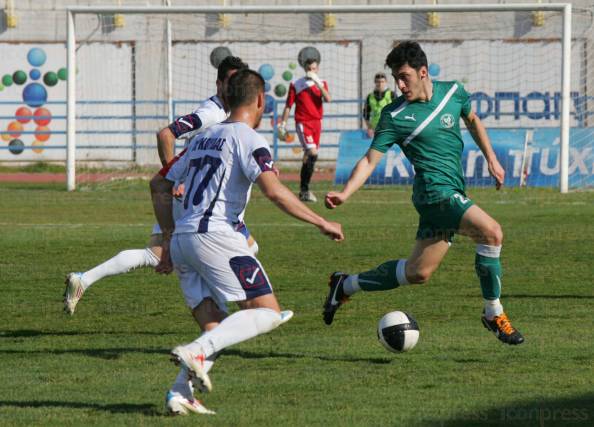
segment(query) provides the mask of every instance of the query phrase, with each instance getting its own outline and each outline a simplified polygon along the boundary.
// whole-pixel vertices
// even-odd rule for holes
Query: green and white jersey
[[[465,185],[461,161],[463,149],[463,142],[460,130],[460,118],[468,116],[471,110],[469,96],[461,83],[454,81],[445,82],[433,81],[433,97],[428,101],[407,102],[403,95],[383,109],[371,148],[384,153],[394,144],[398,144],[415,169],[415,177],[413,189],[413,203],[418,204],[432,204],[448,198],[455,192],[463,194]]]

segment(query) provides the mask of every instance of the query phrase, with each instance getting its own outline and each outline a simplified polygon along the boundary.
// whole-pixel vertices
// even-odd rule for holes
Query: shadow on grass
[[[56,350],[49,349],[33,350],[14,350],[10,349],[4,350],[0,350],[0,354],[21,354],[60,355],[83,355],[83,356],[99,358],[105,360],[115,360],[120,358],[123,354],[130,353],[138,353],[151,354],[168,355],[171,349],[141,348],[135,348],[129,347],[127,348],[117,348],[95,349],[78,349]]]
[[[423,420],[416,424],[427,427],[496,426],[540,427],[545,426],[594,426],[594,392],[569,398],[549,399],[519,402],[515,404],[490,409],[469,411],[458,413],[446,413],[447,409],[440,413],[432,414],[422,414]]]
[[[504,301],[508,299],[532,299],[565,300],[574,299],[578,300],[583,299],[589,300],[594,299],[593,295],[562,294],[558,295],[520,294],[508,294],[504,293],[502,296],[502,300]],[[478,294],[463,294],[464,297],[472,298],[476,298]]]
[[[221,357],[230,356],[235,356],[247,359],[283,358],[291,359],[300,358],[310,358],[324,361],[341,362],[363,362],[375,364],[387,364],[391,363],[393,359],[385,358],[363,358],[344,356],[326,356],[313,354],[297,353],[283,353],[272,351],[253,352],[241,350],[227,349],[221,353]]]
[[[503,296],[505,300],[506,299],[594,299],[594,295],[579,295],[567,294],[555,295],[521,294],[508,294]]]
[[[137,404],[126,403],[112,404],[97,404],[85,402],[51,401],[47,399],[42,401],[0,401],[0,408],[7,408],[11,407],[22,408],[58,408],[81,409],[87,409],[103,411],[118,414],[129,414],[134,413],[149,416],[164,416],[164,414],[157,409],[157,406],[151,403]]]
[[[63,355],[80,355],[108,360],[115,360],[120,358],[123,354],[130,353],[138,353],[164,355],[170,354],[170,348],[144,348],[124,347],[122,348],[86,349],[51,349],[29,350],[22,350],[6,349],[0,350],[0,355],[5,354],[18,354]],[[254,352],[232,349],[226,349],[222,351],[221,356],[234,356],[249,359],[282,358],[288,359],[303,358],[310,358],[324,361],[363,362],[377,364],[387,364],[391,363],[392,359],[386,358],[361,358],[345,356],[328,356],[300,353],[283,353],[272,351]]]
[[[26,338],[48,336],[68,336],[91,335],[148,335],[152,336],[171,335],[178,335],[180,332],[139,331],[86,331],[82,332],[78,331],[47,331],[28,329],[21,329],[23,330],[4,331],[0,331],[0,338]]]

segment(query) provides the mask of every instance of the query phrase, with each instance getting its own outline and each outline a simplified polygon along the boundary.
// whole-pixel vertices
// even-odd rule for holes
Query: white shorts
[[[189,233],[175,234],[171,242],[171,254],[173,263],[181,270],[197,273],[201,279],[200,284],[190,276],[189,282],[193,280],[194,284],[187,285],[193,289],[201,286],[200,294],[205,295],[204,286],[208,289],[209,294],[217,303],[241,301],[272,293],[272,287],[263,267],[253,255],[243,234],[233,231],[217,231],[205,233]],[[199,291],[195,291],[195,295],[199,295]]]
[[[198,306],[205,298],[210,298],[215,301],[217,305],[222,311],[227,312],[227,307],[225,301],[221,301],[217,299],[217,296],[212,293],[199,274],[186,264],[179,265],[175,265],[175,271],[179,279],[181,289],[187,306],[192,310]]]

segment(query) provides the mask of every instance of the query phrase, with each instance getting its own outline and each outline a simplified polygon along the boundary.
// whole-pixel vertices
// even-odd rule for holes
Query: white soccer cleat
[[[66,288],[64,294],[64,311],[68,314],[73,315],[76,307],[84,292],[84,289],[81,278],[82,274],[73,272],[67,275],[65,280]]]
[[[278,325],[281,325],[289,321],[294,315],[293,311],[289,310],[285,310],[280,312],[281,319],[281,323]]]
[[[168,391],[166,398],[166,409],[169,414],[174,415],[189,415],[190,411],[191,413],[213,415],[217,413],[208,409],[198,400],[193,398],[189,399],[179,393]]]
[[[171,351],[171,360],[177,365],[183,365],[188,371],[191,380],[195,388],[197,388],[200,392],[205,393],[212,391],[212,384],[208,375],[204,370],[204,361],[205,359],[204,354],[200,354],[196,355],[183,346],[178,346]]]

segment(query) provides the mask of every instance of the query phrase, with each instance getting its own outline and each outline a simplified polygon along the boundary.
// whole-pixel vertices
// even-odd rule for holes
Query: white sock
[[[88,271],[83,273],[81,279],[85,290],[98,280],[108,276],[125,273],[135,268],[149,266],[155,267],[159,263],[159,259],[149,248],[141,249],[126,250],[119,253],[115,256],[101,264]]]
[[[199,338],[186,346],[187,349],[196,354],[204,354],[207,359],[214,354],[229,346],[245,341],[275,329],[281,322],[281,315],[272,309],[264,308],[257,308],[238,311],[224,319],[218,326],[211,330],[202,334]]]
[[[409,285],[410,283],[407,278],[406,273],[406,268],[407,260],[405,259],[399,259],[396,268],[396,277],[397,281],[400,286],[405,285]]]
[[[344,281],[343,286],[343,290],[346,295],[349,296],[353,295],[356,292],[360,290],[360,288],[358,280],[358,275],[349,275]]]
[[[217,357],[218,357],[218,353],[215,353],[204,360],[203,364],[203,368],[206,373],[208,373],[212,368],[214,364]]]
[[[172,392],[179,393],[186,398],[193,398],[193,388],[192,383],[190,380],[189,374],[187,368],[181,367],[179,372],[171,389]]]
[[[187,368],[181,367],[173,385],[172,384],[171,391],[174,392],[179,393],[188,399],[193,399],[194,394],[194,390],[192,382],[190,379]],[[206,373],[210,371],[213,366],[215,361],[218,356],[218,353],[215,353],[208,358],[204,360],[203,364],[203,368]]]
[[[492,320],[495,316],[499,316],[503,313],[503,309],[502,304],[501,304],[499,299],[491,300],[484,299],[485,316],[488,320]]]

